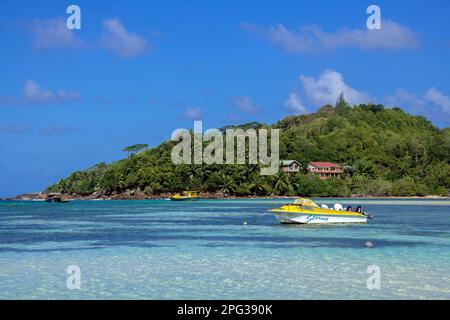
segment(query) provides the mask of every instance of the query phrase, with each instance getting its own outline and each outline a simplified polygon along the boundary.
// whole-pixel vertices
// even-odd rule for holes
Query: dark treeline
[[[126,192],[137,192],[148,195],[154,195],[191,189],[226,195],[246,196],[251,195],[347,196],[351,195],[402,196],[448,195],[450,187],[450,128],[438,129],[423,117],[410,115],[398,108],[387,109],[380,105],[369,104],[350,107],[341,96],[336,106],[326,105],[313,114],[287,117],[271,126],[254,123],[243,125],[242,129],[264,127],[281,129],[280,142],[280,159],[298,160],[305,168],[310,161],[329,161],[341,163],[345,169],[343,177],[323,180],[304,171],[293,175],[287,175],[281,172],[273,176],[261,176],[259,165],[173,165],[170,155],[174,142],[167,141],[152,149],[146,149],[146,145],[135,145],[125,149],[128,154],[128,158],[109,164],[101,163],[87,170],[74,173],[50,187],[46,191],[82,196],[91,195],[107,195]]]

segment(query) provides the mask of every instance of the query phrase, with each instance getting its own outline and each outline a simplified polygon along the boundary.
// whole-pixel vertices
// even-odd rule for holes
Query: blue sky
[[[0,143],[2,154],[0,161],[0,196],[11,196],[20,193],[38,191],[74,171],[84,169],[102,161],[108,162],[123,157],[122,148],[135,143],[148,143],[153,147],[169,137],[175,128],[192,128],[194,118],[202,119],[204,129],[254,120],[272,123],[289,114],[311,112],[324,104],[335,101],[341,90],[352,103],[373,102],[399,106],[411,113],[424,115],[440,127],[450,126],[450,36],[450,1],[229,1],[38,1],[1,0],[0,5]],[[381,7],[382,30],[368,30],[366,26],[366,9],[371,3]],[[65,27],[66,9],[71,3],[81,7],[81,30],[69,30]]]

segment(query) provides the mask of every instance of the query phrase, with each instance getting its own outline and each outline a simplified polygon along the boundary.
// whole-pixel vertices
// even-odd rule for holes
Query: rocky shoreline
[[[102,193],[92,193],[94,194],[84,196],[80,195],[73,195],[63,194],[57,196],[64,200],[138,200],[161,199],[166,199],[174,195],[170,193],[165,193],[154,195],[149,195],[142,192],[132,190],[120,193],[112,193],[110,196]],[[202,192],[200,194],[200,198],[205,199],[273,199],[280,198],[278,199],[296,198],[301,196],[277,196],[273,195],[269,196],[257,196],[253,195],[247,196],[228,196],[221,193],[216,193]],[[401,197],[387,196],[379,197],[368,195],[353,195],[346,197],[338,197],[341,198],[362,198],[385,199],[449,199],[449,197],[432,195],[422,196],[407,196]],[[36,193],[32,193],[24,194],[9,198],[1,198],[0,200],[19,201],[42,201],[48,198],[49,195],[43,192],[38,192]]]
[[[85,196],[77,195],[68,195],[66,194],[58,195],[61,199],[68,200],[138,200],[161,199],[166,199],[174,195],[171,193],[165,193],[154,195],[150,195],[139,192],[125,192],[123,193],[114,193],[110,195],[96,193],[89,195]],[[210,193],[206,192],[204,193],[200,193],[200,198],[205,199],[249,199],[256,198],[254,199],[263,198],[295,198],[292,196],[264,196],[266,197],[258,196],[227,196],[221,193]],[[48,199],[48,195],[45,193],[39,192],[41,193],[32,193],[19,195],[15,197],[9,198],[4,198],[0,200],[21,201],[36,201]]]

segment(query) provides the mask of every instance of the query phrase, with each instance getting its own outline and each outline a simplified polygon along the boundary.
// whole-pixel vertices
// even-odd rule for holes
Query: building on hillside
[[[294,160],[282,160],[280,163],[281,170],[285,173],[289,174],[294,173],[298,173],[302,167],[301,168],[301,164],[298,161]]]
[[[321,180],[322,179],[326,179],[332,177],[336,177],[340,178],[343,173],[343,168],[340,164],[329,162],[309,162],[308,167],[308,171],[319,176]]]

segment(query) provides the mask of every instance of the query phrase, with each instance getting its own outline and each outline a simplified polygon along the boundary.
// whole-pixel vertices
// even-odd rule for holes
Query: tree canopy
[[[122,151],[129,153],[135,153],[143,151],[148,148],[148,144],[137,144],[126,147]]]

